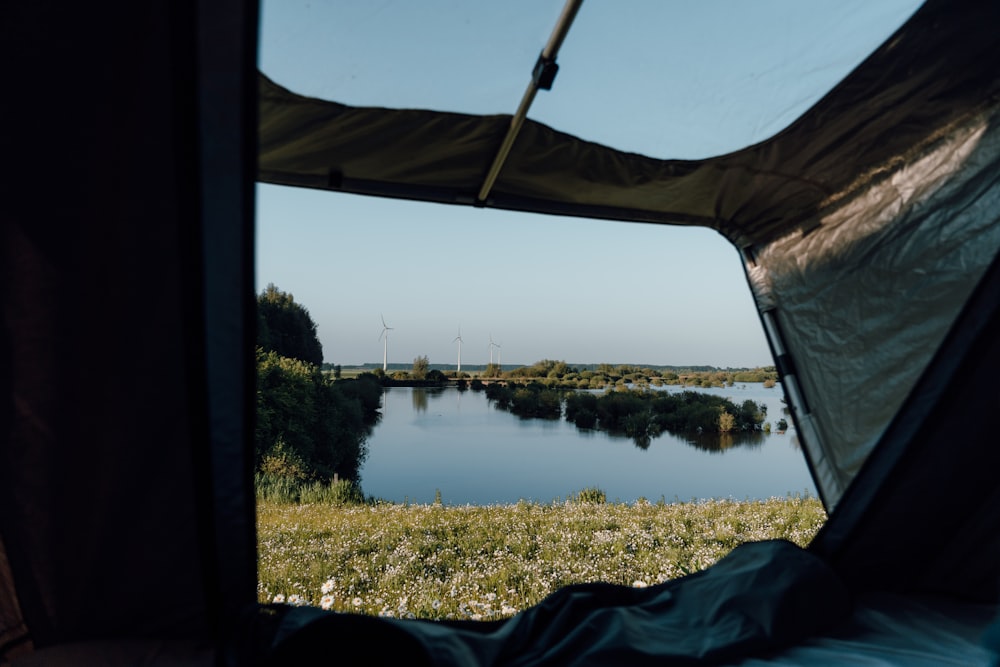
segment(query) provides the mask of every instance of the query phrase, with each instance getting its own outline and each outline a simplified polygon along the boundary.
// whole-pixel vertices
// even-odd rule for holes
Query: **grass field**
[[[827,517],[816,498],[793,496],[763,501],[710,501],[691,503],[634,503],[562,502],[545,505],[524,502],[512,505],[474,506],[373,504],[351,505],[285,503],[258,499],[259,574],[258,597],[261,602],[282,601],[366,614],[414,618],[494,619],[507,617],[538,602],[561,586],[595,580],[644,587],[706,568],[741,543],[781,537],[805,547]]]

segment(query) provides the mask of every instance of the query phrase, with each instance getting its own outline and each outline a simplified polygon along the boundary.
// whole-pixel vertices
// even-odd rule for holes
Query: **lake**
[[[666,433],[652,440],[648,449],[638,448],[632,440],[592,430],[584,431],[565,421],[523,419],[494,407],[486,398],[484,392],[400,387],[384,389],[382,418],[368,439],[369,453],[360,472],[364,494],[396,502],[431,503],[438,489],[445,504],[507,504],[523,499],[545,503],[571,496],[584,488],[599,486],[611,501],[633,502],[642,496],[652,502],[715,498],[756,499],[816,492],[792,426],[783,434],[760,435],[753,441],[716,452]],[[768,406],[767,420],[774,424],[784,414],[780,385],[766,390],[760,383],[745,383],[726,388],[697,389],[729,398],[738,405],[748,399]],[[692,389],[672,386],[661,389],[672,392]]]

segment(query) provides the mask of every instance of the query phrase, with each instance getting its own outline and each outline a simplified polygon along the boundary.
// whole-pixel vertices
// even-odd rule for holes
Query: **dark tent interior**
[[[773,136],[726,154],[695,159],[660,159],[589,141],[527,116],[349,105],[299,94],[257,70],[259,6],[250,0],[83,4],[19,4],[5,9],[0,46],[7,63],[0,268],[0,665],[296,664],[329,656],[329,644],[364,649],[372,662],[407,659],[418,664],[839,664],[995,664],[1000,650],[1000,498],[994,417],[1000,334],[1000,31],[1000,6],[986,2],[929,0],[822,98]],[[706,571],[639,591],[598,583],[570,586],[508,621],[431,623],[257,605],[252,443],[254,416],[254,186],[257,182],[466,206],[715,229],[738,248],[812,474],[831,517],[808,550],[773,542],[749,543]],[[536,64],[524,101],[551,84],[562,34],[558,23]]]

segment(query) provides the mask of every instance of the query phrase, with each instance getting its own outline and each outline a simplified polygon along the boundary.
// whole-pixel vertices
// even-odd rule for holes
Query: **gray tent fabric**
[[[260,181],[363,194],[630,221],[701,225],[716,229],[745,253],[748,278],[775,354],[817,486],[828,508],[833,509],[942,339],[950,323],[1000,247],[996,208],[997,139],[995,131],[1000,80],[994,61],[1000,42],[998,5],[929,1],[888,41],[802,117],[772,139],[734,153],[700,161],[659,160],[588,142],[527,120],[486,202],[475,202],[478,190],[510,118],[403,109],[357,108],[297,95],[260,75]],[[879,400],[861,399],[874,381],[880,385]]]
[[[832,630],[806,639],[780,650],[743,658],[724,664],[745,667],[800,667],[804,665],[863,665],[867,667],[887,667],[898,665],[909,667],[995,667],[1000,656],[1000,646],[989,646],[990,623],[997,617],[993,606],[957,602],[953,599],[879,593],[869,593],[855,600],[850,618]]]
[[[214,640],[255,597],[254,518],[249,472],[253,409],[253,182],[255,142],[254,68],[257,6],[244,2],[171,2],[114,2],[91,6],[32,4],[5,7],[0,29],[0,54],[13,66],[2,106],[4,178],[0,180],[0,654],[0,663],[26,654],[45,664],[48,649],[73,655],[72,645],[143,641],[156,648],[178,641],[212,656]]]
[[[1000,468],[993,418],[1000,403],[1000,390],[995,381],[1000,355],[1000,260],[996,259],[974,292],[918,384],[894,418],[871,457],[848,490],[841,507],[833,513],[809,547],[839,571],[849,589],[858,594],[873,590],[955,596],[966,600],[996,603],[1000,598],[1000,493],[994,473]]]
[[[787,388],[801,396],[792,396],[795,416],[828,507],[832,509],[913,387],[987,267],[1000,250],[1000,112],[991,110],[952,128],[947,136],[899,164],[891,175],[874,181],[848,201],[819,213],[809,233],[792,232],[756,250],[748,264],[749,281],[772,337],[783,347],[776,355]]]

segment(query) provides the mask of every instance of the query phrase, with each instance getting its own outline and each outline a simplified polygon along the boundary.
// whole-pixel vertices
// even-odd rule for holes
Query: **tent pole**
[[[833,510],[844,489],[843,481],[832,470],[832,461],[827,455],[826,448],[814,420],[799,381],[793,360],[785,345],[774,309],[761,311],[761,320],[775,360],[777,370],[791,410],[791,415],[796,426],[800,442],[821,501],[828,512]]]
[[[495,158],[485,178],[477,197],[477,204],[484,205],[493,186],[519,133],[538,89],[550,89],[558,67],[555,63],[557,54],[582,3],[582,0],[567,0],[562,12],[545,47],[541,53],[532,73],[532,77],[515,114],[512,118],[507,132]]]

